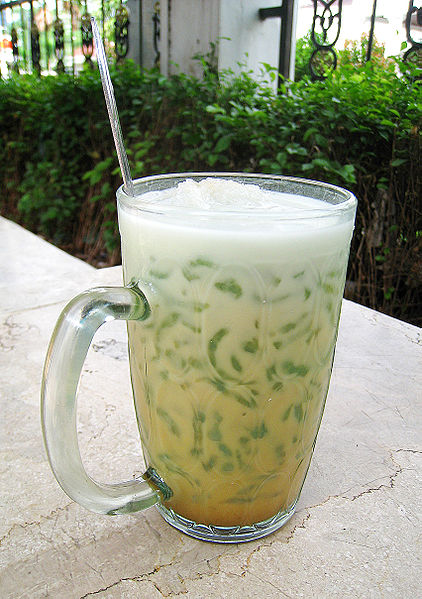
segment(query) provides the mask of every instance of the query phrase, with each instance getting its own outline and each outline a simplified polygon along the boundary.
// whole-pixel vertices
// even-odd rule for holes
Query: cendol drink
[[[144,293],[150,306],[150,316],[142,322],[128,321],[131,374],[140,433],[147,465],[161,477],[173,493],[161,509],[165,514],[202,524],[227,527],[251,525],[292,509],[297,501],[309,465],[322,414],[329,383],[355,210],[341,212],[326,190],[317,188],[316,198],[301,194],[297,183],[294,192],[274,191],[274,187],[209,177],[181,180],[176,187],[150,192],[119,204],[119,224],[121,233],[125,284],[137,285]]]

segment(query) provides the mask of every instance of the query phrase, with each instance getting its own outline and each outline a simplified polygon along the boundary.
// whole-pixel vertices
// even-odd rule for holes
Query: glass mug
[[[90,289],[72,300],[60,316],[47,353],[42,386],[42,427],[50,464],[60,486],[73,499],[95,513],[122,514],[142,510],[155,504],[166,521],[181,531],[202,540],[237,543],[262,537],[278,529],[292,516],[308,470],[328,391],[357,202],[352,193],[328,184],[287,177],[246,174],[191,173],[150,177],[135,181],[135,197],[129,197],[121,186],[117,193],[125,287]],[[100,484],[89,478],[82,465],[76,434],[76,391],[83,362],[94,334],[100,325],[115,318],[127,320],[131,378],[138,424],[147,470],[143,476],[120,484]],[[213,203],[197,206],[189,194],[200,182],[214,198]],[[245,185],[245,202],[239,201],[238,183]],[[258,189],[259,201],[246,199]]]

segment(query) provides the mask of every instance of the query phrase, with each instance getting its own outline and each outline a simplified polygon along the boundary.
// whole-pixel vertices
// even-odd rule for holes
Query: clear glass
[[[70,496],[95,512],[122,513],[143,509],[155,503],[166,521],[180,530],[203,541],[238,542],[264,537],[284,524],[293,513],[308,470],[322,416],[330,378],[357,201],[349,191],[327,184],[277,176],[214,173],[182,174],[143,178],[135,182],[135,197],[128,196],[122,187],[117,192],[125,288],[104,292],[106,309],[92,308],[96,290],[77,300],[80,316],[74,329],[61,318],[47,357],[43,389],[43,427],[51,464],[59,483]],[[143,480],[116,486],[101,486],[87,478],[82,468],[74,430],[74,407],[74,397],[80,369],[95,327],[111,317],[127,318],[131,375],[140,436],[148,470]],[[206,178],[234,181],[293,196],[299,203],[314,200],[304,209],[288,203],[247,209],[243,201],[228,208],[223,201],[212,208],[194,208],[187,202],[177,206],[145,201],[145,193],[172,190],[186,178],[197,182]],[[63,390],[49,383],[65,375],[69,381],[67,399],[60,400]],[[86,324],[85,311],[93,310],[92,325]],[[79,355],[77,363],[68,365],[69,356]],[[73,463],[63,457],[73,455]]]

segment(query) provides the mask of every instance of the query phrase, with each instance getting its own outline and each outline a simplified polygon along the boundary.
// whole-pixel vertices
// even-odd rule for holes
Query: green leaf
[[[104,196],[108,196],[111,192],[111,186],[109,182],[105,182],[102,186],[101,190],[101,194]]]
[[[220,106],[216,105],[208,105],[205,110],[206,110],[207,113],[212,114],[225,114],[225,113],[224,109]]]
[[[303,147],[296,143],[291,143],[293,144],[288,144],[285,148],[288,154],[293,155],[307,156],[309,154],[308,153],[307,149]]]
[[[388,119],[383,118],[380,122],[381,125],[385,125],[391,127],[395,127],[395,123]]]
[[[214,152],[219,153],[225,151],[230,145],[232,137],[231,135],[227,135],[225,136],[220,138],[217,143],[214,149]]]
[[[403,159],[397,158],[391,161],[391,166],[394,167],[398,167],[408,162],[408,160],[407,159]]]
[[[311,137],[317,133],[318,133],[319,130],[317,128],[313,127],[312,127],[308,129],[307,129],[304,134],[303,136],[303,140],[306,141]]]
[[[210,166],[214,166],[216,162],[220,159],[220,156],[217,154],[209,154],[207,159]]]

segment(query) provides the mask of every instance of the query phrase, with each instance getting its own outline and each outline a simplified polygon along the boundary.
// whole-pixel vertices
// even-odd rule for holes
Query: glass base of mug
[[[197,523],[181,516],[172,510],[165,507],[159,504],[155,506],[167,523],[184,533],[197,539],[210,542],[225,543],[240,543],[255,540],[271,534],[280,528],[293,516],[297,501],[287,510],[282,510],[272,517],[266,520],[251,525],[239,526],[232,526],[228,527],[202,524]]]

